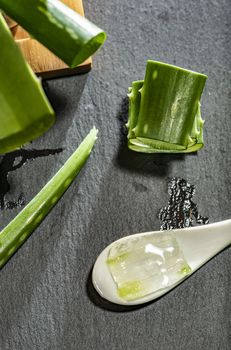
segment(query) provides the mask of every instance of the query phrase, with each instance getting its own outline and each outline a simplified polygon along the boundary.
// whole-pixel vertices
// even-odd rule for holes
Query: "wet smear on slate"
[[[42,150],[28,149],[29,150],[23,149],[17,150],[13,152],[3,155],[0,159],[0,209],[11,209],[25,205],[25,199],[23,193],[20,193],[19,197],[14,201],[5,202],[5,196],[10,190],[10,184],[8,178],[9,173],[21,167],[30,160],[33,160],[39,157],[43,157],[51,155],[57,154],[63,151],[62,147],[57,149],[46,149]]]
[[[182,178],[174,177],[169,181],[168,186],[168,193],[170,197],[167,206],[163,207],[160,211],[158,215],[159,219],[163,222],[160,227],[161,230],[165,230],[181,228],[189,227],[193,226],[194,220],[199,224],[208,224],[209,222],[208,217],[204,217],[199,214],[197,205],[192,200],[195,193],[195,187]]]
[[[5,206],[3,207],[0,208],[2,209],[12,209],[24,206],[25,204],[25,198],[23,193],[20,193],[20,194],[17,200],[15,201],[7,201],[9,202],[5,203]]]

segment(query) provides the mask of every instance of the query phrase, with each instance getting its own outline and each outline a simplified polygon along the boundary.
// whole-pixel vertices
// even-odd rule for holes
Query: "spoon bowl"
[[[168,231],[156,231],[136,234],[124,237],[112,243],[105,248],[98,257],[93,268],[92,277],[93,284],[98,293],[105,299],[113,303],[123,305],[136,305],[146,303],[155,299],[163,295],[175,287],[188,277],[222,250],[231,244],[231,219],[211,224],[189,228],[179,229]],[[109,253],[114,246],[125,243],[136,238],[141,238],[145,236],[146,239],[164,234],[167,233],[171,233],[182,251],[185,259],[190,268],[190,272],[185,275],[182,274],[175,282],[165,288],[162,288],[144,296],[136,298],[133,300],[126,300],[119,295],[117,285],[114,280],[108,264]]]

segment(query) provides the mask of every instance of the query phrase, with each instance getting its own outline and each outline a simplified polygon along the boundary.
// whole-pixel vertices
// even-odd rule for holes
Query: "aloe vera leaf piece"
[[[61,197],[81,170],[87,160],[96,141],[97,137],[97,130],[93,128],[76,150],[57,173],[29,203],[0,233],[0,267],[2,267],[15,252],[25,241],[41,222]]]
[[[58,0],[0,0],[0,7],[4,12],[18,23],[35,38],[66,63],[69,67],[75,67],[84,61],[89,57],[102,45],[106,38],[106,33],[88,20],[80,15]]]
[[[187,147],[181,145],[164,142],[158,140],[145,138],[135,137],[133,128],[134,129],[138,119],[140,104],[141,97],[140,90],[143,81],[139,81],[139,90],[138,87],[137,82],[134,82],[134,89],[129,87],[129,115],[128,122],[126,125],[128,129],[128,147],[132,150],[137,152],[146,153],[188,153],[197,151],[202,148],[204,144],[203,139],[203,128],[204,122],[201,117],[200,107],[200,103],[198,103],[198,109],[194,121],[193,127],[190,134]]]
[[[192,152],[200,149],[203,145],[203,135],[202,130],[203,126],[203,122],[200,115],[200,109],[199,102],[205,83],[207,77],[202,74],[190,71],[175,66],[148,60],[147,65],[145,80],[142,88],[137,91],[136,87],[130,89],[129,98],[129,116],[128,125],[130,128],[131,120],[136,120],[136,125],[132,122],[132,132],[129,128],[128,134],[128,147],[133,150],[146,153],[163,152],[171,153]]]
[[[154,139],[170,143],[182,145],[186,147],[188,143],[188,138],[191,132],[201,96],[205,83],[207,77],[204,75],[160,62],[148,61],[147,64],[143,88],[141,90],[141,99],[140,110],[137,125],[135,131],[136,137],[141,137]]]
[[[0,153],[5,153],[11,151],[43,134],[54,122],[55,118],[53,110],[42,88],[40,80],[36,77],[29,66],[25,61],[7,26],[0,12],[0,45],[1,49],[0,58]]]

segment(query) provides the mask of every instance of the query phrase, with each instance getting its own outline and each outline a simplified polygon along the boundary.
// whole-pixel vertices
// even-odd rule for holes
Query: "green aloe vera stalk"
[[[128,147],[133,150],[146,153],[165,152],[172,153],[191,152],[199,150],[203,145],[203,135],[202,131],[204,122],[201,118],[200,107],[200,100],[207,77],[205,75],[163,63],[149,60],[147,63],[146,73],[144,81],[139,81],[133,82],[132,86],[129,90],[129,117],[127,125],[128,129]]]
[[[2,267],[15,252],[25,241],[41,222],[67,189],[83,167],[89,156],[97,138],[97,130],[93,128],[77,149],[58,172],[18,215],[0,232],[0,267]]]
[[[54,112],[48,101],[42,88],[40,80],[35,76],[31,69],[25,61],[7,26],[0,12],[0,45],[1,49],[0,58],[0,154],[11,151],[41,135],[53,124],[55,119]]]
[[[105,32],[58,0],[0,0],[0,8],[10,17],[18,23],[36,39],[39,41],[69,66],[74,67],[81,63],[90,56],[102,45],[106,38]]]

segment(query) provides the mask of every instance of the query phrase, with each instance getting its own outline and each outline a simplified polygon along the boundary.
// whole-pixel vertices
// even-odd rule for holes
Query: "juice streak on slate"
[[[8,177],[9,173],[21,167],[30,160],[33,160],[39,157],[43,157],[56,154],[62,152],[62,147],[57,149],[50,149],[38,150],[32,149],[30,150],[22,149],[14,151],[15,152],[8,153],[0,157],[0,209],[11,209],[22,206],[25,204],[24,196],[21,192],[19,196],[15,201],[10,201],[6,203],[5,199],[5,195],[9,192],[10,188],[10,183],[9,185]]]
[[[182,178],[174,177],[169,181],[168,186],[168,193],[170,197],[167,206],[163,207],[160,211],[158,215],[159,219],[163,222],[160,228],[161,230],[165,230],[181,228],[189,227],[193,226],[193,222],[195,217],[196,223],[203,224],[208,224],[209,222],[208,217],[204,217],[199,214],[197,205],[192,200],[195,193],[195,187]]]

